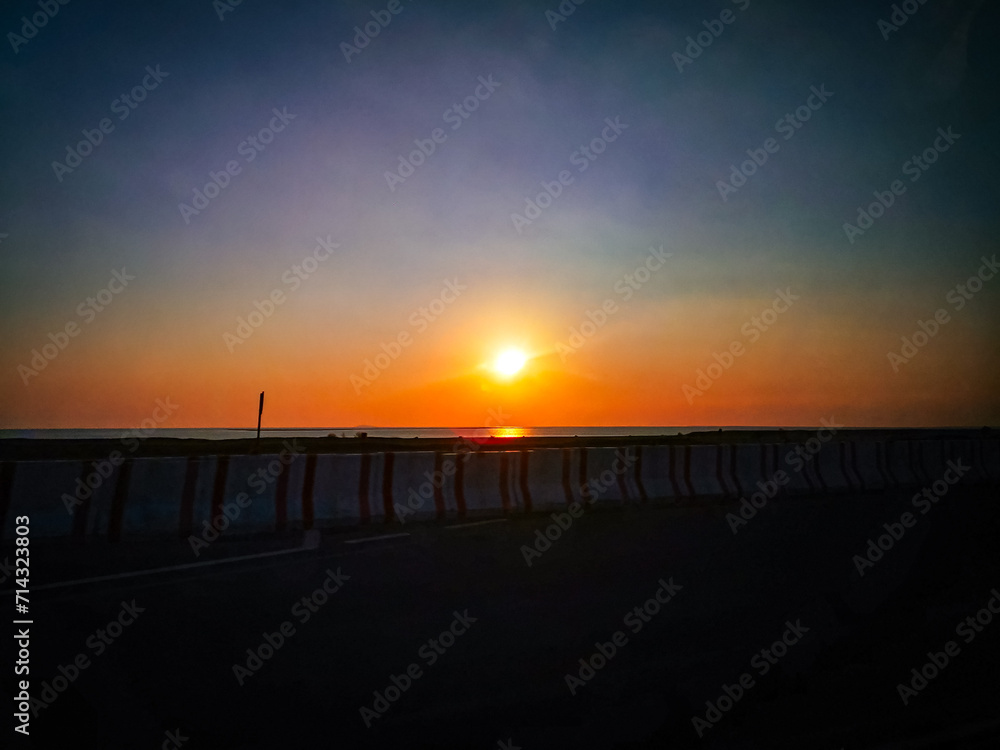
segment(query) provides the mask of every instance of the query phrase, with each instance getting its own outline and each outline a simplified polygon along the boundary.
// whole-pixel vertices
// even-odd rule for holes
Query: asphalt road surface
[[[381,526],[304,537],[301,532],[263,539],[220,538],[196,558],[185,541],[53,543],[36,540],[31,543],[30,675],[33,706],[29,742],[12,730],[18,722],[8,713],[4,733],[14,747],[69,748],[603,748],[848,748],[995,747],[1000,731],[1000,601],[997,491],[955,488],[922,513],[905,493],[819,499],[774,498],[743,524],[734,522],[737,506],[592,508],[559,517],[565,530],[548,513],[497,520]],[[2,678],[13,696],[13,667]],[[538,542],[547,527],[556,541]],[[13,561],[13,544],[1,553]]]

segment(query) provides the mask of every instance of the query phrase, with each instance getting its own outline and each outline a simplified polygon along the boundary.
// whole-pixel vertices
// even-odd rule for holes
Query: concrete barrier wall
[[[840,454],[840,460],[844,475],[852,492],[863,492],[864,484],[857,470],[857,453],[853,442],[841,441],[838,444],[838,450]]]
[[[75,482],[80,478],[83,464],[78,461],[49,461],[45,462],[23,462],[13,465],[4,529],[4,537],[8,538],[14,535],[15,518],[19,515],[29,515],[31,519],[30,527],[32,535],[53,536],[67,536],[72,534],[73,529],[74,513],[68,510],[60,496],[65,492],[71,495],[76,491]]]
[[[379,483],[371,470],[371,457],[361,455],[323,454],[307,457],[307,480],[311,476],[311,493],[303,492],[303,516],[301,520],[304,527],[311,529],[318,519],[323,522],[341,522],[351,524],[366,522],[371,518],[372,501],[375,497]],[[304,487],[310,482],[304,481]]]
[[[273,529],[275,525],[276,478],[281,478],[284,472],[284,466],[276,456],[232,456],[228,462],[221,504],[235,518],[231,519],[230,528],[234,531],[253,531]],[[216,503],[212,510],[214,516],[221,510]]]
[[[673,445],[669,447],[670,455],[670,477],[676,490],[676,499],[681,503],[687,498],[692,498],[694,494],[690,479],[690,451],[688,446]]]
[[[196,458],[165,458],[161,460],[133,461],[130,475],[128,501],[125,505],[122,518],[121,535],[126,537],[144,534],[178,535],[183,524],[182,509],[185,487],[190,472],[198,472],[200,461]],[[193,517],[189,515],[188,524],[193,521]],[[197,481],[196,473],[191,481]]]
[[[464,462],[469,454],[465,452],[443,452],[438,454],[440,458],[441,470],[445,477],[449,477],[443,484],[440,494],[444,509],[444,516],[453,518],[465,515],[464,494],[458,491],[458,477],[464,470]]]
[[[723,482],[726,497],[733,498],[739,498],[742,494],[740,487],[737,480],[737,460],[739,445],[722,445],[721,450],[720,462],[721,470],[721,475]]]
[[[685,477],[690,480],[691,493],[694,498],[709,499],[716,499],[726,496],[725,488],[721,478],[720,462],[723,451],[720,446],[687,446],[687,452]]]
[[[635,474],[639,454],[634,446],[626,449],[604,448],[585,448],[577,449],[581,454],[580,459],[585,467],[580,477],[581,490],[580,501],[585,503],[600,504],[620,504],[640,501],[640,494]]]
[[[574,449],[540,449],[520,452],[519,479],[526,477],[527,486],[526,509],[530,504],[531,510],[561,510],[574,501],[571,485],[572,468]]]
[[[987,457],[987,440],[977,440],[973,442],[974,449],[973,452],[977,477],[977,482],[980,481],[989,485],[992,481],[989,464]]]
[[[1000,484],[1000,440],[996,439],[986,439],[981,441],[984,466],[991,483],[995,486]]]
[[[915,465],[915,451],[912,441],[890,441],[886,443],[888,471],[892,478],[893,486],[903,489],[916,488],[921,485],[921,480]]]
[[[732,471],[734,481],[737,487],[737,494],[741,497],[748,497],[759,489],[758,484],[770,481],[773,477],[768,475],[766,461],[766,452],[764,446],[760,444],[744,444],[734,446],[735,465]]]
[[[944,441],[922,440],[918,442],[920,449],[920,459],[918,465],[922,467],[927,478],[926,485],[942,478],[948,469]]]
[[[814,459],[814,469],[820,478],[825,494],[845,494],[851,491],[852,487],[844,462],[845,453],[841,448],[841,442],[829,442],[823,446]]]
[[[32,535],[44,537],[104,537],[113,540],[151,535],[183,537],[200,533],[221,514],[230,518],[224,533],[237,534],[344,525],[358,525],[560,510],[573,502],[608,505],[734,500],[747,497],[782,470],[790,477],[780,494],[797,495],[916,490],[944,477],[949,461],[972,467],[961,479],[969,486],[1000,484],[1000,439],[831,441],[805,458],[790,444],[676,445],[455,452],[430,451],[373,453],[129,459],[101,475],[96,461],[32,461],[0,463],[0,509],[4,538],[13,537],[16,515],[30,515]]]
[[[648,498],[652,502],[672,503],[678,500],[679,494],[675,482],[670,478],[674,467],[671,446],[657,445],[642,446],[642,458],[640,470],[640,478]]]
[[[789,478],[783,490],[788,494],[802,494],[821,493],[825,490],[816,466],[817,456],[822,453],[822,449],[816,454],[796,452],[796,445],[782,444],[772,444],[763,446],[767,457],[768,478],[772,479],[780,470]]]
[[[968,468],[960,480],[960,484],[971,486],[989,482],[989,476],[984,461],[984,452],[981,440],[950,440],[945,443],[944,452],[946,459],[945,463]]]
[[[886,483],[883,475],[880,471],[880,452],[876,443],[865,441],[849,443],[852,449],[853,467],[860,482],[862,491],[876,491],[886,489]]]
[[[501,453],[495,451],[470,453],[463,461],[464,468],[461,479],[461,490],[466,512],[470,515],[477,515],[487,511],[502,510],[506,512],[510,511],[509,458],[505,473],[501,473]]]
[[[446,484],[453,483],[454,474],[450,477],[444,475],[441,453],[422,451],[407,453],[396,453],[392,462],[392,473],[389,483],[394,511],[393,516],[402,515],[404,520],[421,520],[430,519],[444,515],[443,498],[443,489]],[[394,510],[398,506],[407,509],[398,513]],[[384,521],[384,507],[381,516]]]

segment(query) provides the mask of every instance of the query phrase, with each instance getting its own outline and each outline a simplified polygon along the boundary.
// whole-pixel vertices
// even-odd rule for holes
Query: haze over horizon
[[[893,26],[893,3],[846,2],[820,8],[776,1],[573,3],[343,2],[334,7],[308,0],[280,4],[191,0],[169,6],[68,2],[30,33],[39,2],[18,0],[0,12],[0,98],[8,114],[0,161],[1,367],[0,429],[130,427],[150,418],[163,400],[176,405],[160,428],[252,424],[259,391],[266,391],[265,425],[378,425],[385,427],[484,425],[498,412],[518,426],[591,425],[799,426],[826,419],[861,427],[1000,425],[1000,284],[995,257],[1000,219],[997,6],[976,0],[929,1]]]

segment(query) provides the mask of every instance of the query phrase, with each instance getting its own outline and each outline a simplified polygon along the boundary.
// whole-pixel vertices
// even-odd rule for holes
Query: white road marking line
[[[306,547],[298,547],[292,549],[232,557],[219,560],[194,563],[101,576],[54,583],[37,586],[31,586],[32,590],[45,590],[77,585],[81,585],[100,582],[188,569],[198,568],[246,560],[263,558],[300,552],[310,550]],[[14,594],[14,589],[0,591],[0,594]]]
[[[444,527],[447,530],[459,528],[464,528],[509,521],[505,518],[497,519],[451,525]]]
[[[371,537],[359,538],[361,539],[346,540],[344,544],[354,544],[387,539],[411,536],[407,531],[402,533],[390,534]]]

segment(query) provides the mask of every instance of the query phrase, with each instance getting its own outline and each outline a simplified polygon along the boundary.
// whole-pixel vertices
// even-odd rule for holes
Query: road
[[[33,698],[62,673],[74,677],[30,723],[31,747],[144,748],[404,747],[409,748],[749,748],[761,747],[832,748],[993,747],[1000,732],[1000,621],[955,632],[963,620],[986,608],[1000,579],[996,490],[954,488],[922,515],[906,493],[830,498],[774,498],[733,533],[735,506],[594,508],[553,520],[550,513],[473,523],[423,524],[322,532],[304,549],[302,533],[257,539],[222,537],[196,558],[185,541],[32,543],[31,674]],[[919,691],[912,687],[913,674],[951,640],[958,649]],[[869,540],[888,533],[883,523],[900,534],[877,561],[858,565]],[[525,553],[547,527],[556,540]],[[897,523],[909,510],[913,525]]]

